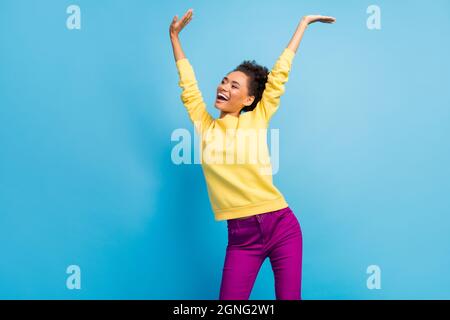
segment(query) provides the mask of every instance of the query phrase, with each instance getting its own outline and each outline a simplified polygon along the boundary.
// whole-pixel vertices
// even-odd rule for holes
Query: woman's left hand
[[[308,15],[303,17],[301,22],[306,24],[307,25],[308,25],[315,22],[329,23],[333,23],[337,20],[335,18],[330,16],[316,15]]]

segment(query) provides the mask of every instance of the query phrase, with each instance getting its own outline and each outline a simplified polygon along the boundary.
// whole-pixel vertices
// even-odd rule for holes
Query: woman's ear
[[[244,104],[244,106],[248,107],[249,106],[254,102],[255,98],[255,96],[248,96],[246,99],[246,100]]]

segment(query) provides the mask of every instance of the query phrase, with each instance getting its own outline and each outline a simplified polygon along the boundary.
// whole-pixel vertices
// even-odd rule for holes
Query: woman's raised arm
[[[179,75],[179,86],[182,88],[181,99],[189,115],[197,130],[200,131],[204,128],[208,128],[213,122],[213,118],[208,112],[201,93],[198,87],[194,71],[190,63],[183,52],[179,38],[179,34],[183,29],[191,20],[193,16],[193,10],[189,9],[179,21],[177,16],[175,16],[172,21],[169,31],[172,44],[174,57]]]
[[[181,43],[179,38],[179,34],[183,29],[191,20],[193,16],[193,9],[189,9],[183,16],[179,21],[177,14],[173,19],[169,29],[169,32],[172,45],[175,62],[186,57],[181,46]]]
[[[309,24],[316,22],[330,23],[334,23],[336,20],[335,18],[330,16],[314,15],[307,15],[302,18],[298,25],[296,30],[289,43],[287,47],[288,48],[294,52],[297,52],[297,50],[302,39],[304,33]]]
[[[260,101],[255,109],[268,121],[277,110],[280,103],[280,97],[284,94],[285,88],[285,84],[288,80],[289,75],[293,59],[301,41],[304,33],[309,24],[316,22],[333,23],[335,22],[335,18],[327,16],[315,15],[309,15],[303,17],[299,23],[288,45],[278,59],[268,76],[268,80],[265,87],[262,97]]]

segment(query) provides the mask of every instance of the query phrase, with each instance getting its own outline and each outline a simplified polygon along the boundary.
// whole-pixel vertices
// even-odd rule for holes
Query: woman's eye
[[[238,89],[238,87],[236,86],[232,86],[232,88]]]

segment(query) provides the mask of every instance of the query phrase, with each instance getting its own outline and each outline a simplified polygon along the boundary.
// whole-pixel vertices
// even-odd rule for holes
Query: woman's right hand
[[[170,26],[169,32],[171,37],[178,37],[179,34],[188,23],[192,20],[193,14],[193,9],[189,9],[183,16],[179,21],[178,16],[178,14],[174,17]]]

